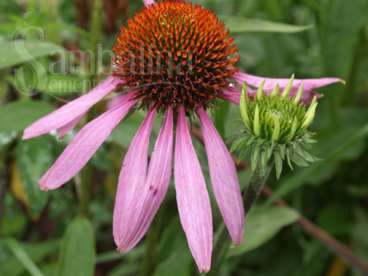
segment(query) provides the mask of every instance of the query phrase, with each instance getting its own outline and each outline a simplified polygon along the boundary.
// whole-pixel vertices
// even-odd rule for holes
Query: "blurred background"
[[[188,276],[197,274],[177,214],[173,184],[147,237],[129,255],[116,252],[112,236],[112,214],[117,178],[123,157],[132,137],[143,118],[144,113],[136,112],[117,128],[82,173],[61,189],[46,193],[39,190],[37,181],[76,133],[70,133],[63,140],[50,135],[27,141],[21,141],[22,130],[33,121],[91,88],[111,71],[111,48],[122,25],[144,5],[139,0],[0,0],[0,272],[0,276],[31,275],[97,275],[120,276],[125,275]],[[239,66],[247,72],[263,76],[289,78],[294,72],[297,78],[336,76],[345,80],[347,85],[335,85],[321,91],[323,95],[313,129],[318,141],[312,150],[321,160],[309,167],[285,171],[279,181],[271,177],[267,184],[273,192],[265,191],[247,219],[244,243],[239,247],[231,249],[220,266],[212,275],[283,276],[287,275],[318,276],[367,275],[368,247],[368,0],[195,0],[213,11],[225,22],[237,41],[241,58]],[[237,107],[219,102],[212,114],[223,138],[229,143],[238,132],[240,123]],[[206,159],[202,146],[195,142],[204,172],[208,178]],[[241,185],[246,187],[250,174],[246,168],[240,168],[239,175]],[[216,205],[213,205],[216,228],[221,220]],[[87,174],[91,180],[87,187],[81,187],[81,179]],[[105,103],[94,108],[95,115],[104,110]],[[284,199],[288,206],[275,206],[279,199]],[[347,248],[329,248],[337,241]],[[347,250],[350,263],[340,257]]]

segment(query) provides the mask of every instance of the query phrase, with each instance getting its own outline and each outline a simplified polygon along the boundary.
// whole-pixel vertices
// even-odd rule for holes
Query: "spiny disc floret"
[[[159,108],[170,106],[174,107],[182,105],[188,110],[201,106],[206,107],[218,96],[221,90],[228,87],[230,78],[237,72],[235,65],[239,58],[235,44],[224,24],[210,11],[198,5],[187,3],[183,1],[164,1],[148,7],[142,10],[129,20],[127,26],[122,28],[121,32],[113,49],[116,55],[114,62],[114,75],[123,79],[128,87],[135,90],[137,96],[143,105],[148,106],[154,105]]]

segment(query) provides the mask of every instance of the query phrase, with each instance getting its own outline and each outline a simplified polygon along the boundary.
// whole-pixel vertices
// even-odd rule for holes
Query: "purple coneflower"
[[[106,112],[90,122],[82,128],[53,165],[40,180],[40,188],[46,191],[58,188],[75,176],[85,165],[114,129],[134,107],[148,109],[147,115],[133,139],[125,156],[120,174],[114,212],[113,233],[118,249],[125,252],[133,248],[144,236],[166,193],[171,178],[172,160],[174,153],[174,175],[177,201],[180,218],[192,254],[201,272],[210,270],[213,237],[212,213],[205,181],[191,138],[187,115],[196,115],[199,119],[204,139],[213,191],[230,236],[235,244],[241,243],[243,237],[244,217],[243,203],[233,159],[209,117],[206,110],[212,106],[215,99],[223,99],[238,103],[240,96],[240,86],[244,81],[256,89],[263,79],[239,72],[235,65],[239,58],[235,42],[221,21],[210,11],[200,6],[182,1],[164,1],[157,3],[145,1],[146,7],[128,21],[127,26],[123,27],[114,47],[115,56],[113,74],[87,94],[72,101],[29,126],[24,133],[24,140],[55,131],[61,136],[73,129],[90,108],[118,87],[125,91],[113,99]],[[165,116],[149,162],[148,157],[149,142],[155,117],[159,111]],[[307,102],[313,89],[339,81],[338,79],[304,80],[305,92],[304,98]],[[282,88],[289,81],[266,79],[263,90],[272,89],[276,81]],[[300,81],[295,81],[293,91],[300,85]],[[174,147],[174,127],[176,128]]]

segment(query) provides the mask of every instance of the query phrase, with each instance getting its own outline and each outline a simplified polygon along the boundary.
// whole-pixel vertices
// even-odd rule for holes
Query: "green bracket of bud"
[[[295,76],[294,74],[293,74],[288,83],[288,85],[287,85],[282,93],[282,97],[284,97],[285,98],[289,96],[292,88]]]
[[[279,116],[274,115],[273,118],[274,123],[274,127],[272,137],[272,141],[277,142],[279,140],[281,131],[280,121],[278,117]]]
[[[254,113],[253,125],[253,129],[255,136],[259,137],[261,133],[260,116],[259,111],[259,107],[260,106],[256,105]]]
[[[313,121],[315,117],[316,110],[318,105],[316,98],[317,97],[314,97],[312,102],[305,115],[303,123],[301,127],[302,129],[306,129],[310,126]]]
[[[276,85],[272,91],[271,94],[271,96],[279,96],[280,94],[280,88],[278,84],[276,84]]]
[[[247,94],[247,87],[245,83],[243,85],[242,92],[240,100],[240,111],[241,115],[244,125],[246,125],[249,129],[250,127],[250,120],[248,115],[247,104],[248,99]]]
[[[302,83],[298,89],[298,90],[294,99],[294,103],[297,104],[299,103],[303,93],[304,89],[304,82],[302,82]]]
[[[257,100],[263,99],[262,98],[262,97],[264,93],[263,89],[265,82],[266,81],[262,81],[258,89],[257,90],[256,96]]]

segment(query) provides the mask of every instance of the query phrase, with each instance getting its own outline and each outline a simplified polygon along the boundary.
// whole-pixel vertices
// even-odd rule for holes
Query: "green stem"
[[[264,186],[269,176],[273,166],[269,165],[264,175],[260,175],[260,170],[258,169],[253,173],[249,184],[247,189],[242,191],[243,197],[245,218],[258,198],[262,189]],[[212,266],[211,272],[207,275],[218,275],[220,267],[224,260],[231,245],[231,241],[228,237],[227,230],[225,225],[223,221],[216,231],[213,257]]]
[[[212,266],[211,270],[208,274],[208,275],[212,275],[214,276],[219,274],[219,270],[231,245],[231,242],[228,236],[225,224],[221,222],[221,224],[218,228],[215,235],[215,240],[213,252],[212,262]]]
[[[102,31],[102,7],[102,0],[94,0],[94,1],[91,14],[92,14],[91,25],[91,47],[92,51],[91,62],[91,77],[93,81],[98,74],[98,64],[99,66],[98,57],[98,46],[101,39]]]
[[[161,210],[152,224],[148,232],[146,239],[146,249],[145,254],[140,271],[139,275],[142,276],[153,275],[154,273],[156,261],[158,240],[160,229],[161,215],[162,217]]]
[[[247,215],[258,198],[272,170],[274,164],[270,164],[265,171],[263,175],[261,174],[259,169],[256,169],[253,173],[249,184],[246,193],[242,192],[243,196],[244,208],[245,217]]]
[[[91,34],[91,47],[92,51],[91,60],[91,82],[93,83],[98,73],[98,60],[97,58],[98,44],[100,40],[102,28],[102,20],[101,16],[102,2],[101,0],[95,0],[91,10],[92,18],[90,30]],[[93,172],[92,166],[88,164],[85,168],[81,175],[80,194],[80,213],[85,216],[88,216],[89,212],[89,204],[91,197],[91,184]],[[91,113],[90,113],[86,121],[90,121],[93,117]]]
[[[91,196],[90,189],[91,191],[91,182],[90,182],[92,178],[92,167],[89,165],[87,165],[81,174],[80,193],[79,197],[80,214],[84,216],[88,216],[89,214],[89,204]]]

